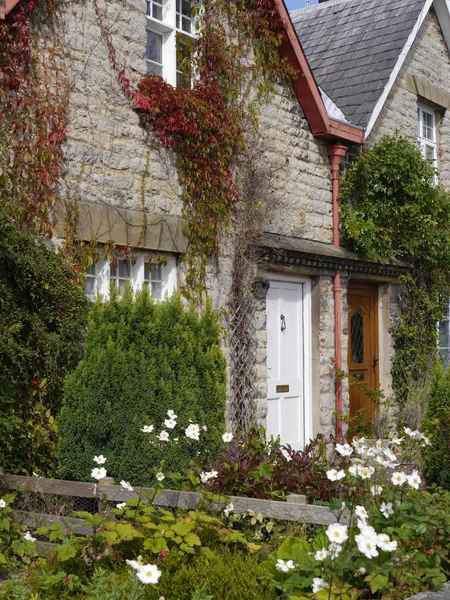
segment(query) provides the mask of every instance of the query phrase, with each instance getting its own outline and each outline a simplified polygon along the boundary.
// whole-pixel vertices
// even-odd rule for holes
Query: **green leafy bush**
[[[83,330],[86,324],[89,303],[78,283],[76,271],[63,263],[60,257],[39,238],[24,231],[4,208],[0,208],[0,234],[2,241],[0,251],[0,367],[0,453],[5,470],[15,473],[37,471],[43,474],[51,472],[56,458],[53,413],[60,407],[64,378],[76,365],[82,355]]]
[[[435,366],[431,382],[427,409],[424,416],[422,428],[430,439],[432,446],[426,446],[422,452],[422,468],[428,483],[435,483],[450,491],[450,369],[445,369],[439,361]]]
[[[199,317],[194,308],[186,310],[178,296],[156,305],[145,288],[134,296],[129,288],[121,299],[113,288],[109,302],[98,301],[94,304],[87,332],[84,358],[66,382],[64,404],[58,420],[60,436],[59,456],[61,475],[78,480],[90,480],[93,456],[101,453],[106,454],[108,474],[118,480],[123,478],[137,485],[151,483],[155,472],[164,457],[164,472],[176,471],[184,474],[190,460],[199,454],[203,460],[210,460],[222,446],[221,436],[225,430],[225,410],[226,388],[225,361],[219,343],[220,326],[216,315],[209,305]],[[156,433],[163,429],[168,410],[176,413],[182,431],[167,429],[172,443],[153,443],[147,434],[141,431],[144,425],[154,425]],[[190,440],[183,434],[190,421],[203,427],[199,441]]]
[[[398,402],[405,403],[411,390],[425,382],[433,364],[436,341],[436,322],[442,317],[444,305],[449,294],[450,254],[450,193],[435,183],[435,169],[420,153],[415,140],[411,140],[397,134],[385,136],[370,148],[366,148],[349,168],[343,178],[340,195],[342,230],[347,248],[376,261],[400,259],[409,263],[409,272],[401,278],[403,285],[399,300],[401,315],[393,330],[395,353],[392,370],[394,391]]]
[[[288,493],[302,494],[307,496],[309,501],[320,500],[329,500],[337,487],[326,478],[326,470],[330,467],[327,455],[327,448],[332,442],[320,434],[306,446],[303,451],[295,451],[288,445],[282,447],[278,440],[267,441],[265,428],[256,426],[232,440],[208,469],[218,474],[203,484],[203,489],[223,495],[238,495],[255,498],[276,499],[284,499]]]

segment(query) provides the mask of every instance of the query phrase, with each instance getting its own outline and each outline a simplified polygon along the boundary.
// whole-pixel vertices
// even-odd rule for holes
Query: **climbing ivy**
[[[286,61],[280,59],[278,50],[286,34],[272,0],[206,0],[201,2],[201,11],[195,7],[191,10],[196,18],[199,34],[189,58],[185,62],[187,80],[195,72],[192,89],[175,88],[153,73],[146,74],[135,87],[131,83],[113,45],[107,15],[99,9],[97,0],[93,0],[98,22],[109,51],[110,61],[122,90],[140,116],[142,124],[156,135],[164,147],[171,148],[175,154],[184,207],[189,243],[186,254],[188,295],[197,295],[202,291],[207,259],[219,256],[220,238],[240,200],[233,174],[235,155],[244,149],[245,128],[256,126],[259,101],[275,89],[275,82],[293,73]]]
[[[401,314],[392,330],[395,352],[392,370],[394,394],[398,403],[403,404],[414,386],[423,380],[433,363],[437,340],[436,322],[442,317],[445,304],[449,296],[450,272],[450,194],[435,182],[436,172],[430,162],[425,160],[413,141],[397,133],[380,139],[371,149],[364,149],[343,177],[340,195],[342,230],[348,248],[372,260],[404,261],[409,267],[407,274],[401,277],[402,286],[399,291]]]

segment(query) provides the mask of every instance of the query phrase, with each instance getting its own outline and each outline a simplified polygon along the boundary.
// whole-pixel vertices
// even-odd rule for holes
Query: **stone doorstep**
[[[405,600],[450,600],[450,582],[447,582],[442,590],[438,591],[430,591],[422,592],[411,597]]]

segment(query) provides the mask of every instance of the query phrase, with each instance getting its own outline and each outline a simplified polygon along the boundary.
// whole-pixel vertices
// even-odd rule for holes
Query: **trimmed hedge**
[[[117,290],[111,287],[111,299],[105,303],[98,299],[93,308],[87,333],[84,358],[66,382],[64,404],[58,419],[60,442],[59,450],[60,472],[63,477],[78,480],[90,480],[94,456],[101,453],[107,456],[107,473],[117,480],[126,479],[137,485],[149,485],[162,457],[165,457],[164,472],[184,472],[191,459],[199,455],[206,461],[212,458],[222,446],[221,436],[225,430],[226,364],[219,343],[220,328],[217,317],[209,305],[199,317],[194,308],[185,309],[179,296],[175,296],[159,304],[154,303],[145,288],[134,296],[129,287],[120,299]],[[208,429],[201,432],[200,441],[186,439],[184,432],[190,420]],[[166,429],[163,424],[169,410],[174,410],[178,417],[176,429]],[[156,436],[164,428],[170,433],[170,442],[155,442]],[[141,432],[142,426],[152,424],[156,427],[153,435]]]
[[[428,484],[435,483],[450,491],[450,368],[445,369],[439,361],[435,366],[431,382],[429,400],[422,424],[422,430],[430,439],[432,446],[426,446],[422,453],[422,468]]]

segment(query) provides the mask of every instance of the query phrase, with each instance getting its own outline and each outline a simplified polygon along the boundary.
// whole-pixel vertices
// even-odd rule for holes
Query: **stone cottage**
[[[333,0],[288,14],[283,0],[273,0],[287,32],[279,53],[297,70],[290,84],[280,85],[260,113],[260,139],[265,146],[264,159],[271,174],[266,213],[255,243],[258,250],[250,283],[251,299],[245,310],[251,319],[245,342],[251,357],[242,370],[242,339],[237,349],[233,335],[233,297],[236,231],[223,241],[221,256],[209,264],[206,287],[216,307],[225,309],[229,335],[223,340],[230,371],[229,419],[236,427],[258,421],[266,424],[269,434],[280,435],[283,442],[300,449],[317,432],[342,436],[342,425],[333,418],[334,410],[353,413],[368,402],[363,393],[348,390],[345,381],[336,381],[332,364],[365,380],[371,387],[389,390],[392,347],[388,329],[396,313],[394,288],[402,266],[369,262],[340,247],[338,202],[339,168],[347,153],[401,127],[422,143],[425,154],[437,163],[445,185],[450,170],[446,107],[450,101],[450,65],[447,44],[450,33],[450,17],[446,0]],[[91,2],[69,3],[65,15],[66,65],[70,86],[68,139],[65,150],[66,178],[54,224],[56,238],[64,238],[64,212],[76,195],[79,217],[79,236],[86,240],[132,246],[140,242],[135,263],[120,260],[113,266],[102,258],[87,272],[86,291],[93,298],[97,292],[107,295],[111,281],[122,288],[128,280],[135,287],[147,285],[156,301],[178,289],[183,280],[182,255],[186,248],[179,184],[172,154],[151,140],[117,84]],[[105,2],[117,55],[136,78],[151,69],[174,85],[180,83],[176,52],[177,32],[189,37],[195,36],[188,0],[129,0]],[[148,261],[152,254],[164,258],[155,265]],[[143,206],[147,223],[142,239]],[[239,391],[239,382],[248,380],[247,388]]]

